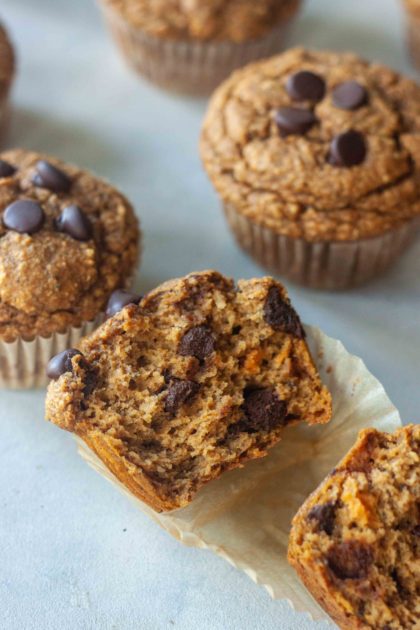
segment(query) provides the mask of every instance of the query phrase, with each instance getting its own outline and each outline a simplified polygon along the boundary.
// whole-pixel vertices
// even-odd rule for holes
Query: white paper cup
[[[258,584],[263,585],[274,599],[287,599],[295,610],[308,612],[315,619],[326,618],[326,614],[312,598],[287,562],[287,549],[291,520],[306,498],[353,445],[360,429],[373,427],[383,431],[392,431],[401,426],[400,415],[387,396],[382,386],[368,371],[362,360],[348,353],[340,342],[330,338],[316,328],[305,327],[311,352],[322,379],[332,394],[333,406],[333,418],[329,424],[315,427],[299,425],[285,430],[282,441],[270,451],[267,457],[247,463],[244,468],[226,473],[200,490],[189,506],[166,513],[157,513],[138,499],[120,483],[81,439],[77,438],[80,455],[98,472],[129,497],[138,507],[178,540],[187,545],[211,550],[245,573]]]
[[[127,62],[134,70],[154,83],[166,89],[196,95],[209,93],[236,69],[258,59],[274,55],[283,49],[292,18],[287,18],[270,30],[265,36],[242,43],[201,41],[186,41],[171,40],[151,35],[140,28],[132,25],[127,21],[104,0],[98,0],[106,22],[112,36]]]
[[[328,241],[312,242],[279,234],[249,219],[230,205],[224,205],[225,216],[239,246],[257,262],[272,273],[282,276],[295,283],[311,288],[329,290],[341,290],[364,284],[385,272],[398,258],[415,237],[420,222],[416,219],[410,220],[398,227],[383,234],[374,237],[352,241]]]

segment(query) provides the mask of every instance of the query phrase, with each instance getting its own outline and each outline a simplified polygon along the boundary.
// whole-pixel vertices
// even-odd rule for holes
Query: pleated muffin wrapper
[[[50,358],[68,348],[77,347],[82,338],[95,330],[104,321],[104,314],[100,313],[96,318],[91,321],[82,323],[80,326],[67,328],[64,332],[57,332],[48,337],[36,336],[30,340],[18,338],[11,342],[7,342],[0,339],[0,388],[21,389],[40,388],[45,387],[50,383],[45,371]]]
[[[255,583],[263,585],[274,599],[286,599],[295,610],[308,613],[314,620],[328,618],[305,588],[287,561],[287,547],[291,520],[304,501],[353,445],[360,429],[371,427],[384,431],[394,431],[402,425],[399,414],[388,398],[382,386],[368,371],[362,360],[348,353],[340,341],[330,338],[318,329],[306,326],[308,344],[322,379],[332,394],[333,406],[333,419],[326,425],[309,427],[303,424],[285,429],[282,441],[264,458],[247,463],[244,468],[228,472],[199,491],[190,506],[165,513],[157,513],[138,499],[120,483],[81,439],[77,438],[81,455],[91,466],[130,498],[138,508],[178,540],[187,545],[211,550],[248,575]]]
[[[420,14],[415,14],[411,12],[407,12],[407,40],[409,51],[413,62],[420,70]]]
[[[364,284],[385,272],[411,244],[419,230],[420,222],[418,218],[410,220],[394,229],[374,237],[352,241],[328,241],[312,242],[279,234],[268,228],[251,220],[239,212],[231,205],[223,205],[225,216],[239,246],[257,262],[274,274],[282,276],[295,283],[311,288],[327,290],[341,290]]]
[[[258,59],[271,56],[284,49],[288,32],[299,5],[294,14],[271,29],[265,36],[242,43],[222,41],[214,42],[209,41],[171,40],[152,35],[140,28],[132,25],[127,21],[104,0],[98,0],[108,27],[114,40],[128,63],[138,73],[159,86],[168,90],[195,95],[204,95],[209,93],[236,69]]]

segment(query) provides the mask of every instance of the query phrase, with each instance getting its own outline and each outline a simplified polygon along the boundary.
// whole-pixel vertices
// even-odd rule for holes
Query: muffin
[[[338,466],[306,501],[293,520],[289,544],[289,560],[313,596],[343,630],[405,630],[419,628],[420,611],[419,585],[420,581],[420,425],[411,425],[389,434],[370,429],[361,432],[355,445]]]
[[[0,385],[12,387],[27,387],[46,384],[45,366],[53,354],[77,343],[83,334],[92,330],[99,323],[102,313],[111,293],[117,288],[124,287],[134,270],[138,256],[139,229],[132,207],[122,195],[107,183],[76,167],[65,164],[54,158],[24,150],[9,150],[0,155]]]
[[[139,73],[160,86],[172,90],[194,94],[207,94],[235,69],[251,61],[277,53],[282,49],[291,18],[297,13],[301,0],[204,0],[181,0],[177,2],[170,0],[99,0],[105,19],[116,42],[129,64]]]
[[[249,66],[233,74],[216,92],[211,100],[202,131],[201,152],[205,168],[223,203],[226,216],[239,244],[265,267],[298,283],[315,288],[338,289],[366,282],[386,269],[405,248],[417,227],[420,211],[420,87],[383,66],[366,62],[353,55],[293,49],[279,56]]]
[[[404,0],[404,5],[406,10],[407,20],[407,36],[409,49],[413,61],[420,69],[420,0]]]
[[[157,511],[167,511],[187,505],[202,486],[228,470],[243,466],[246,461],[264,456],[281,438],[288,426],[303,422],[311,425],[329,422],[331,415],[331,396],[321,381],[306,345],[304,329],[282,286],[270,278],[239,281],[238,286],[215,271],[205,271],[164,283],[135,304],[126,305],[77,347],[51,360],[48,372],[52,380],[47,393],[46,416],[50,421],[80,437],[129,491]]]
[[[14,66],[15,66],[13,49],[5,29],[0,22],[0,135],[4,132],[8,119],[9,103],[9,95],[14,75]]]

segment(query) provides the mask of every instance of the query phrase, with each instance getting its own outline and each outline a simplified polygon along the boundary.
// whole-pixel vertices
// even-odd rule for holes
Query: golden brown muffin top
[[[102,310],[111,292],[124,284],[132,272],[137,260],[139,232],[137,221],[130,204],[121,194],[107,183],[76,167],[68,165],[54,158],[24,150],[10,150],[0,154],[0,338],[8,341],[20,336],[30,338],[36,335],[47,335],[92,319]]]
[[[0,24],[0,98],[6,95],[9,89],[14,73],[14,54],[12,46],[4,27]]]
[[[420,15],[420,0],[404,0],[404,3],[408,11]]]
[[[138,27],[155,36],[171,39],[223,40],[241,42],[257,38],[269,30],[277,23],[290,17],[298,8],[301,0],[230,0],[105,0],[109,7],[116,10],[125,19],[134,26]]]
[[[277,232],[310,240],[352,240],[383,233],[420,214],[420,86],[385,67],[365,61],[354,55],[293,49],[281,55],[248,66],[234,73],[214,94],[203,126],[201,152],[205,167],[215,187],[226,204],[231,204],[249,218]]]

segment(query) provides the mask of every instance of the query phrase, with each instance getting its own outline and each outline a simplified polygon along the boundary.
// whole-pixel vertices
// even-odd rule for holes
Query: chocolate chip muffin
[[[407,19],[407,34],[408,44],[412,59],[416,66],[420,69],[420,0],[403,0]]]
[[[420,425],[411,425],[389,434],[370,429],[361,432],[355,445],[339,465],[307,500],[294,518],[289,543],[289,560],[313,596],[343,630],[413,630],[419,627],[420,606]]]
[[[132,274],[137,261],[139,233],[137,221],[129,203],[121,194],[107,183],[76,167],[65,164],[56,159],[25,150],[10,150],[0,155],[0,382],[11,386],[28,385],[45,381],[45,363],[59,348],[78,341],[82,333],[91,330],[114,290],[125,285]]]
[[[322,383],[306,346],[304,329],[282,286],[270,278],[239,281],[238,286],[213,270],[194,274],[162,284],[136,304],[128,304],[130,296],[121,301],[122,310],[109,319],[92,335],[82,341],[78,347],[53,359],[49,367],[51,382],[47,393],[46,416],[51,422],[78,435],[132,493],[159,512],[188,505],[199,488],[225,471],[241,466],[248,460],[264,456],[280,439],[287,426],[301,422],[311,425],[328,422],[331,415],[331,396]],[[138,302],[140,296],[132,296],[132,302]],[[117,306],[112,298],[111,311]]]
[[[301,0],[189,0],[100,0],[105,19],[116,42],[130,65],[142,75],[164,88],[195,94],[208,93],[236,68],[256,59],[271,55],[281,50],[291,19],[298,11]]]
[[[12,46],[5,29],[0,22],[0,134],[4,131],[7,123],[9,106],[9,96],[14,74],[14,69],[15,63],[14,58],[14,54]]]
[[[216,92],[211,101],[202,131],[201,154],[207,172],[223,202],[228,221],[240,245],[264,266],[301,284],[326,289],[343,288],[365,282],[386,269],[405,247],[416,226],[420,211],[420,86],[385,67],[364,61],[353,55],[293,49],[282,55],[249,66],[233,74]]]

